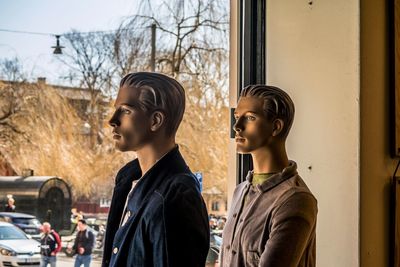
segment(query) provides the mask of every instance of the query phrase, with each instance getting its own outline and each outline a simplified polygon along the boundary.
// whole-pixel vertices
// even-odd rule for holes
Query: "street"
[[[59,253],[57,257],[57,266],[60,267],[73,267],[75,258],[68,257],[63,253]],[[98,256],[100,255],[93,255],[92,261],[90,265],[92,267],[100,267],[101,265],[101,257]]]

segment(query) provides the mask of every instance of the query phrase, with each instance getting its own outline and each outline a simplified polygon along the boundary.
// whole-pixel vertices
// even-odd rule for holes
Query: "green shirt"
[[[254,186],[259,185],[263,183],[268,180],[271,176],[275,174],[276,173],[255,173],[253,174],[252,185]]]
[[[251,183],[252,187],[254,187],[263,183],[269,179],[269,178],[275,174],[276,173],[253,173],[253,175]],[[249,192],[247,192],[244,198],[244,202],[243,204],[245,207],[248,203],[249,197]],[[248,189],[251,190],[253,189]]]

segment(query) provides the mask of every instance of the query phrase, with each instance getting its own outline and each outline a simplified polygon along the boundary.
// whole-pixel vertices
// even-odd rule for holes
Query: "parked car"
[[[0,222],[0,267],[19,266],[40,266],[40,261],[41,257],[40,252],[40,243],[37,241],[29,238],[24,232],[14,225],[6,222]]]
[[[41,236],[41,224],[39,220],[34,216],[29,214],[12,212],[0,212],[0,221],[8,222],[9,223],[13,224],[22,230],[27,234],[31,236],[33,239],[40,240]]]
[[[222,238],[220,237],[220,233],[217,231],[211,231],[210,236],[210,246],[207,257],[206,261],[206,265],[207,267],[216,266],[218,263],[220,248],[222,244]]]

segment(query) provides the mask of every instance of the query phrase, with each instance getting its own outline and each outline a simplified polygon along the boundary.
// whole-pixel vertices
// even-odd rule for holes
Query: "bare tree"
[[[227,51],[212,51],[199,50],[192,54],[192,60],[198,61],[193,70],[198,75],[193,75],[192,79],[184,80],[185,86],[187,93],[187,107],[181,130],[178,135],[178,139],[188,160],[188,163],[194,171],[199,171],[203,172],[204,178],[204,188],[218,187],[220,191],[226,194],[226,185],[228,153],[229,125],[228,92],[228,77],[227,73],[228,57]],[[193,140],[202,140],[199,142],[193,142]]]
[[[177,137],[184,155],[193,170],[202,172],[204,176],[204,188],[216,186],[226,194],[227,158],[227,152],[229,133],[228,88],[228,20],[227,1],[196,0],[152,1],[141,1],[140,15],[134,15],[124,22],[121,28],[140,31],[148,36],[150,32],[149,26],[154,23],[157,27],[156,48],[157,71],[163,72],[178,78],[185,86],[187,93],[187,107],[183,122]],[[145,54],[150,55],[150,41],[146,41],[148,45]],[[194,143],[193,140],[202,140]]]
[[[113,86],[112,80],[113,74],[115,70],[114,66],[110,64],[109,60],[113,52],[112,45],[114,38],[113,34],[91,32],[89,33],[82,33],[75,31],[62,35],[67,42],[64,56],[58,58],[69,67],[69,75],[67,76],[73,84],[78,83],[81,88],[87,89],[90,93],[90,102],[87,108],[87,120],[90,127],[91,147],[93,148],[98,144],[99,132],[101,135],[101,129],[100,125],[103,121],[104,107],[104,95],[110,95],[110,91]]]
[[[7,58],[0,60],[0,78],[3,80],[16,82],[17,81],[22,81],[24,80],[26,76],[24,73],[22,64],[18,57],[16,57],[9,59]]]
[[[29,92],[25,91],[17,90],[17,87],[25,82],[25,77],[22,64],[19,59],[17,57],[10,59],[4,59],[0,60],[0,77],[4,80],[0,82],[0,144],[11,143],[15,144],[17,136],[26,137],[26,132],[23,126],[18,124],[18,119],[25,116],[28,113],[25,105],[25,100],[29,98]]]
[[[22,126],[17,123],[19,117],[26,115],[26,110],[24,106],[23,99],[23,95],[15,89],[12,83],[5,83],[0,82],[0,139],[0,143],[4,144],[7,143],[15,143],[17,135],[23,136],[25,133]]]
[[[172,1],[161,1],[161,4],[154,6],[152,1],[142,1],[139,15],[134,15],[127,20],[124,27],[128,29],[134,27],[147,27],[154,23],[157,27],[157,59],[159,71],[168,73],[176,77],[183,73],[190,72],[189,66],[194,63],[189,60],[189,55],[196,50],[206,50],[210,51],[227,48],[226,41],[224,44],[224,35],[227,31],[228,23],[227,1],[197,0],[176,0]]]
[[[72,32],[62,36],[67,42],[64,54],[60,58],[68,68],[68,77],[72,83],[90,91],[90,102],[87,112],[87,117],[80,116],[62,97],[56,96],[49,86],[42,85],[41,90],[32,90],[33,94],[26,99],[27,116],[14,125],[30,127],[29,144],[13,152],[14,158],[20,153],[32,156],[19,159],[19,167],[33,167],[38,175],[56,174],[68,180],[74,187],[75,196],[102,194],[101,190],[107,191],[111,186],[97,187],[98,184],[110,185],[118,167],[129,159],[134,158],[134,154],[123,154],[114,151],[110,130],[104,122],[105,116],[112,112],[112,103],[103,100],[102,95],[110,96],[114,94],[113,88],[124,74],[134,71],[149,70],[150,46],[150,24],[157,24],[157,71],[177,77],[185,86],[187,93],[187,107],[183,122],[177,137],[181,149],[193,171],[201,171],[205,175],[204,188],[216,186],[226,193],[225,185],[227,169],[227,146],[229,130],[229,121],[227,99],[228,64],[227,49],[227,1],[177,0],[163,2],[155,7],[150,1],[142,1],[140,14],[124,21],[115,33],[84,33]],[[90,125],[91,146],[89,150],[82,145],[82,136],[78,135],[79,128],[86,120]],[[104,137],[101,144],[96,140],[99,133]],[[202,140],[197,143],[192,140]]]
[[[131,72],[138,71],[143,71],[148,70],[149,66],[148,64],[149,52],[148,45],[150,42],[148,34],[147,35],[144,28],[126,28],[122,23],[115,33],[114,37],[113,48],[113,52],[111,56],[111,61],[114,66],[116,70],[115,75],[116,80],[118,80],[122,77]]]

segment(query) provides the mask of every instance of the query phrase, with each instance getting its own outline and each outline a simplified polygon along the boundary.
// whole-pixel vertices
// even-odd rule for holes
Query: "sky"
[[[135,0],[18,0],[0,0],[0,59],[19,57],[30,80],[36,77],[45,77],[49,83],[55,84],[60,82],[57,72],[59,68],[60,64],[55,55],[51,54],[54,50],[50,47],[55,45],[56,40],[53,34],[62,34],[70,31],[73,29],[81,32],[111,30],[116,29],[122,19],[127,16],[136,14]],[[2,30],[24,31],[28,32],[49,33],[49,35],[38,35],[23,33],[14,33],[1,31]]]

